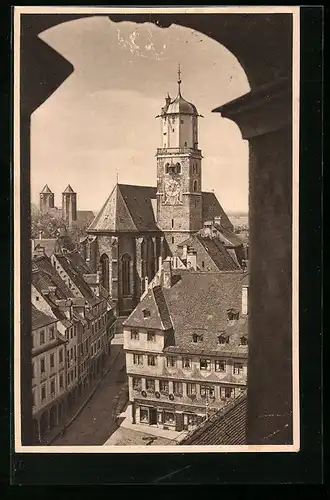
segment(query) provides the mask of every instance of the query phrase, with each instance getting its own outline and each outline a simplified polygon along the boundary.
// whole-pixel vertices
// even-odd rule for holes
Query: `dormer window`
[[[142,314],[143,312],[143,317],[145,318],[149,318],[151,314],[150,315],[150,310],[148,309],[143,309]]]
[[[230,343],[229,342],[229,338],[223,335],[219,335],[221,336],[218,336],[218,344],[222,345]]]
[[[192,338],[193,343],[198,343],[203,341],[203,335],[194,334],[193,333]]]
[[[228,309],[227,312],[227,317],[229,321],[238,320],[239,318],[239,312],[234,309]]]
[[[139,340],[139,334],[137,330],[131,330],[131,339],[134,340]]]

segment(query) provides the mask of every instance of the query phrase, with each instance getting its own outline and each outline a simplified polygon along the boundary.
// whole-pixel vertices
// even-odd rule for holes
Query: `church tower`
[[[165,100],[165,105],[162,109],[161,114],[157,116],[161,122],[161,147],[157,149],[157,226],[164,232],[169,248],[173,254],[178,244],[188,237],[190,233],[198,231],[202,226],[202,205],[201,166],[202,154],[198,146],[198,119],[199,115],[195,106],[183,98],[181,94],[181,72],[179,66],[178,75],[178,93],[173,101],[168,94]]]
[[[77,195],[69,184],[62,194],[62,217],[68,224],[70,227],[77,219]]]
[[[48,213],[50,209],[54,208],[54,194],[50,189],[48,185],[46,184],[42,190],[39,195],[40,203],[40,209],[41,213]]]

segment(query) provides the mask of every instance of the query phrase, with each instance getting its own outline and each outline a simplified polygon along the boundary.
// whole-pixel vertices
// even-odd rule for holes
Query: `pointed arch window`
[[[198,183],[196,179],[193,183],[193,191],[196,192],[198,191]]]
[[[123,295],[126,296],[131,295],[131,259],[130,255],[126,253],[126,254],[123,255],[122,260],[122,287]]]
[[[104,254],[103,254],[100,259],[101,271],[101,283],[104,288],[109,291],[109,259],[108,255]]]

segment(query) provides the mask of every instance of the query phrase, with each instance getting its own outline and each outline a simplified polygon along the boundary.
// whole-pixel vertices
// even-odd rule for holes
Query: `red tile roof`
[[[246,391],[240,396],[203,422],[193,431],[177,444],[182,445],[242,445],[246,444],[246,423],[247,401]]]

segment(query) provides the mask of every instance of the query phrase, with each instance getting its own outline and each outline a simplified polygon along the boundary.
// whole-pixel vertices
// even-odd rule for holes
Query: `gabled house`
[[[179,431],[192,429],[208,416],[239,395],[246,388],[247,372],[247,323],[241,312],[242,302],[242,284],[243,272],[239,270],[213,273],[183,270],[172,271],[170,258],[163,262],[161,279],[158,286],[149,288],[138,305],[124,323],[124,346],[129,387],[129,399],[132,409],[132,423],[154,425]]]

